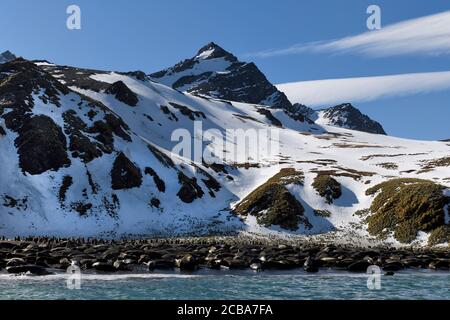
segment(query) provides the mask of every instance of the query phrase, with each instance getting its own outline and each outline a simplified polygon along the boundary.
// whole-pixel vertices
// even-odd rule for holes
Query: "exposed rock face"
[[[313,109],[304,105],[297,103],[293,105],[294,109],[298,111],[298,113],[303,115],[306,117],[307,117],[312,120],[316,120],[317,118],[317,112]]]
[[[18,134],[15,143],[19,157],[19,164],[23,172],[35,175],[51,170],[57,170],[71,163],[67,153],[67,145],[66,138],[61,129],[50,117],[42,115],[32,116],[31,112],[34,106],[33,93],[45,104],[53,104],[53,108],[60,106],[59,95],[69,94],[69,90],[29,61],[17,59],[0,65],[0,73],[2,78],[0,84],[0,115],[5,121],[6,127]]]
[[[65,202],[66,198],[66,194],[68,190],[72,185],[73,183],[73,179],[71,176],[67,175],[63,177],[63,180],[59,190],[59,194],[58,197],[60,202],[63,203]]]
[[[47,63],[41,66],[41,68],[50,74],[54,76],[58,76],[59,78],[63,79],[65,84],[70,87],[75,86],[82,89],[87,90],[98,92],[106,90],[110,87],[110,84],[102,81],[95,80],[92,76],[106,73],[104,71],[89,69],[80,68],[69,66],[61,66]]]
[[[122,102],[130,106],[136,106],[139,100],[136,94],[131,90],[127,87],[125,83],[121,81],[118,81],[114,83],[106,90],[107,93],[114,94],[117,99]]]
[[[129,189],[141,186],[142,182],[142,177],[141,170],[130,160],[121,152],[117,157],[113,165],[113,168],[111,172],[112,184],[112,188],[115,190]]]
[[[283,127],[283,125],[280,120],[279,120],[275,117],[273,115],[268,109],[263,108],[259,108],[257,112],[265,116],[271,123],[273,125],[277,127]]]
[[[24,121],[28,118],[28,113],[34,108],[34,103],[32,95],[36,94],[39,99],[45,104],[51,103],[57,107],[60,106],[59,94],[64,95],[68,94],[70,90],[34,64],[28,61],[19,58],[11,62],[0,64],[0,102],[0,114],[4,119],[7,128],[16,131],[22,126]],[[8,109],[8,113],[3,114],[5,109]]]
[[[170,68],[149,75],[156,81],[172,87],[177,90],[189,92],[195,94],[209,96],[220,99],[257,104],[265,105],[277,108],[291,109],[292,105],[284,94],[276,89],[267,79],[254,63],[249,63],[241,62],[233,55],[214,43],[210,43],[199,50],[196,56],[190,59],[185,60]]]
[[[71,163],[68,157],[67,152],[66,139],[61,129],[49,117],[41,115],[42,116],[35,116],[26,121],[19,132],[19,136],[15,142],[18,149],[20,165],[23,171],[35,175],[40,174],[49,170],[57,170]]]
[[[166,189],[165,183],[152,168],[148,167],[146,167],[145,170],[145,174],[152,176],[154,180],[154,182],[157,187],[159,191],[164,193]]]
[[[114,134],[126,141],[131,142],[131,138],[127,132],[128,128],[122,120],[114,115],[110,114],[106,114],[103,120],[96,120],[90,128],[79,116],[73,109],[67,111],[62,115],[65,122],[64,129],[70,140],[69,148],[74,158],[80,158],[86,163],[90,163],[93,159],[101,157],[104,153],[111,154],[114,148]],[[89,137],[93,135],[94,139]]]
[[[126,75],[133,77],[138,80],[142,81],[146,81],[150,79],[149,78],[143,71],[140,70],[129,72],[126,72],[120,73]]]
[[[181,188],[177,194],[177,195],[183,202],[187,203],[191,203],[195,200],[203,197],[204,193],[202,189],[199,185],[198,185],[196,177],[192,178],[187,177],[184,173],[180,172],[178,174],[178,178],[181,185]]]

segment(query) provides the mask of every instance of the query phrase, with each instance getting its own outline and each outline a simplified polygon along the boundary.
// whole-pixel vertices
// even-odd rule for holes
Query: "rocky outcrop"
[[[107,89],[106,88],[106,93],[107,93],[115,95],[116,99],[128,105],[133,107],[136,106],[139,101],[138,97],[137,96],[133,91],[129,89],[123,81],[118,81],[114,83]]]
[[[191,178],[187,177],[184,173],[180,172],[178,174],[178,178],[179,182],[181,185],[181,187],[177,195],[183,202],[187,203],[191,203],[195,200],[203,197],[204,193],[201,187],[198,185],[197,180],[195,177]]]
[[[155,184],[157,187],[157,188],[159,191],[164,193],[166,189],[165,183],[152,168],[148,167],[146,167],[145,170],[145,174],[152,176]]]
[[[308,118],[312,120],[316,120],[317,118],[317,112],[313,109],[307,106],[297,103],[293,105],[293,107],[297,112],[298,113],[303,115]]]
[[[120,152],[115,161],[111,172],[112,184],[112,189],[117,190],[129,189],[141,186],[142,182],[142,174],[140,169],[130,160],[121,152]]]
[[[26,121],[19,131],[19,136],[15,142],[19,155],[19,163],[23,171],[35,175],[43,173],[49,170],[57,170],[65,166],[69,166],[71,162],[67,154],[67,145],[65,136],[60,128],[54,123],[52,119],[46,116],[41,115],[32,117]]]
[[[51,104],[50,108],[58,108],[60,104],[60,95],[66,95],[71,91],[32,63],[23,59],[18,59],[0,65],[0,72],[2,79],[0,86],[0,115],[4,119],[6,127],[18,134],[15,143],[19,157],[19,163],[22,171],[35,175],[43,173],[49,170],[57,170],[71,163],[67,153],[67,141],[62,129],[49,117],[45,115],[31,115],[35,102],[33,98],[33,93],[44,104]]]

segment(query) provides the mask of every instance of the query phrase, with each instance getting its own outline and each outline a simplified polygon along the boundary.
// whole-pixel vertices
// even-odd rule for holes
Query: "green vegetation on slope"
[[[318,174],[314,180],[312,186],[318,193],[321,197],[325,198],[327,203],[329,204],[333,203],[333,200],[341,197],[342,193],[341,187],[340,183],[335,180],[334,178],[329,175],[323,174]]]
[[[256,217],[259,224],[268,227],[276,225],[288,230],[294,231],[298,229],[300,222],[303,222],[308,228],[310,224],[304,216],[304,209],[300,202],[290,193],[286,186],[293,184],[303,184],[304,177],[303,173],[291,168],[283,169],[277,174],[255,190],[249,195],[235,208],[234,212],[239,215],[243,216],[252,215]]]
[[[372,235],[384,237],[393,232],[396,239],[403,243],[410,243],[415,240],[419,231],[430,232],[445,225],[445,207],[450,201],[450,199],[443,194],[444,187],[433,182],[425,180],[408,178],[390,180],[377,185],[365,191],[367,195],[376,195],[370,209],[373,214],[367,218],[368,226],[368,230]]]

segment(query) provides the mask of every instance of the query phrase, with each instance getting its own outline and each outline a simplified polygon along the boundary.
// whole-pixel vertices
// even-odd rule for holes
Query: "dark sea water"
[[[67,289],[67,276],[63,274],[40,277],[24,276],[13,276],[6,274],[0,274],[0,299],[86,299],[90,300],[101,299],[137,299],[141,300],[154,299],[191,299],[195,300],[212,299],[226,300],[231,299],[360,299],[439,299],[450,300],[450,272],[412,271],[398,273],[394,276],[381,276],[379,290],[369,290],[367,286],[368,275],[331,271],[323,271],[317,274],[307,274],[300,270],[285,272],[267,272],[254,273],[250,271],[201,271],[193,274],[177,273],[152,273],[111,275],[83,274],[81,278],[80,289]]]

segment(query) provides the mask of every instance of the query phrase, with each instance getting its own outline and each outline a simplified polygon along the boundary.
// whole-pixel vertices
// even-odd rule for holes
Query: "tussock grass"
[[[285,186],[294,184],[301,185],[304,181],[304,177],[303,173],[292,168],[283,169],[277,174],[271,178],[265,183],[256,189],[249,195],[234,209],[234,213],[243,216],[252,215],[256,217],[259,224],[268,227],[276,225],[288,230],[294,231],[298,229],[300,223],[302,222],[307,226],[311,226],[303,215],[305,210],[301,204],[289,191]]]
[[[432,171],[437,168],[442,167],[450,167],[450,157],[445,157],[437,159],[423,161],[422,164],[422,170],[418,172],[420,173],[424,173]]]
[[[376,165],[378,166],[388,170],[397,170],[399,166],[398,165],[398,164],[391,162],[387,162],[383,163],[380,163]]]
[[[450,243],[450,226],[446,225],[437,228],[431,232],[431,233],[428,240],[428,244],[431,246],[446,243]]]
[[[314,180],[312,186],[318,193],[321,197],[325,198],[327,203],[329,204],[333,203],[333,200],[341,197],[342,193],[341,184],[329,175],[318,174]]]
[[[444,225],[445,223],[445,213],[444,208],[450,201],[450,199],[443,194],[444,187],[431,181],[411,178],[405,178],[390,180],[377,185],[365,191],[367,195],[376,195],[370,209],[373,214],[367,218],[369,233],[376,236],[384,237],[393,232],[395,238],[402,243],[410,243],[416,239],[418,231],[430,232]]]

